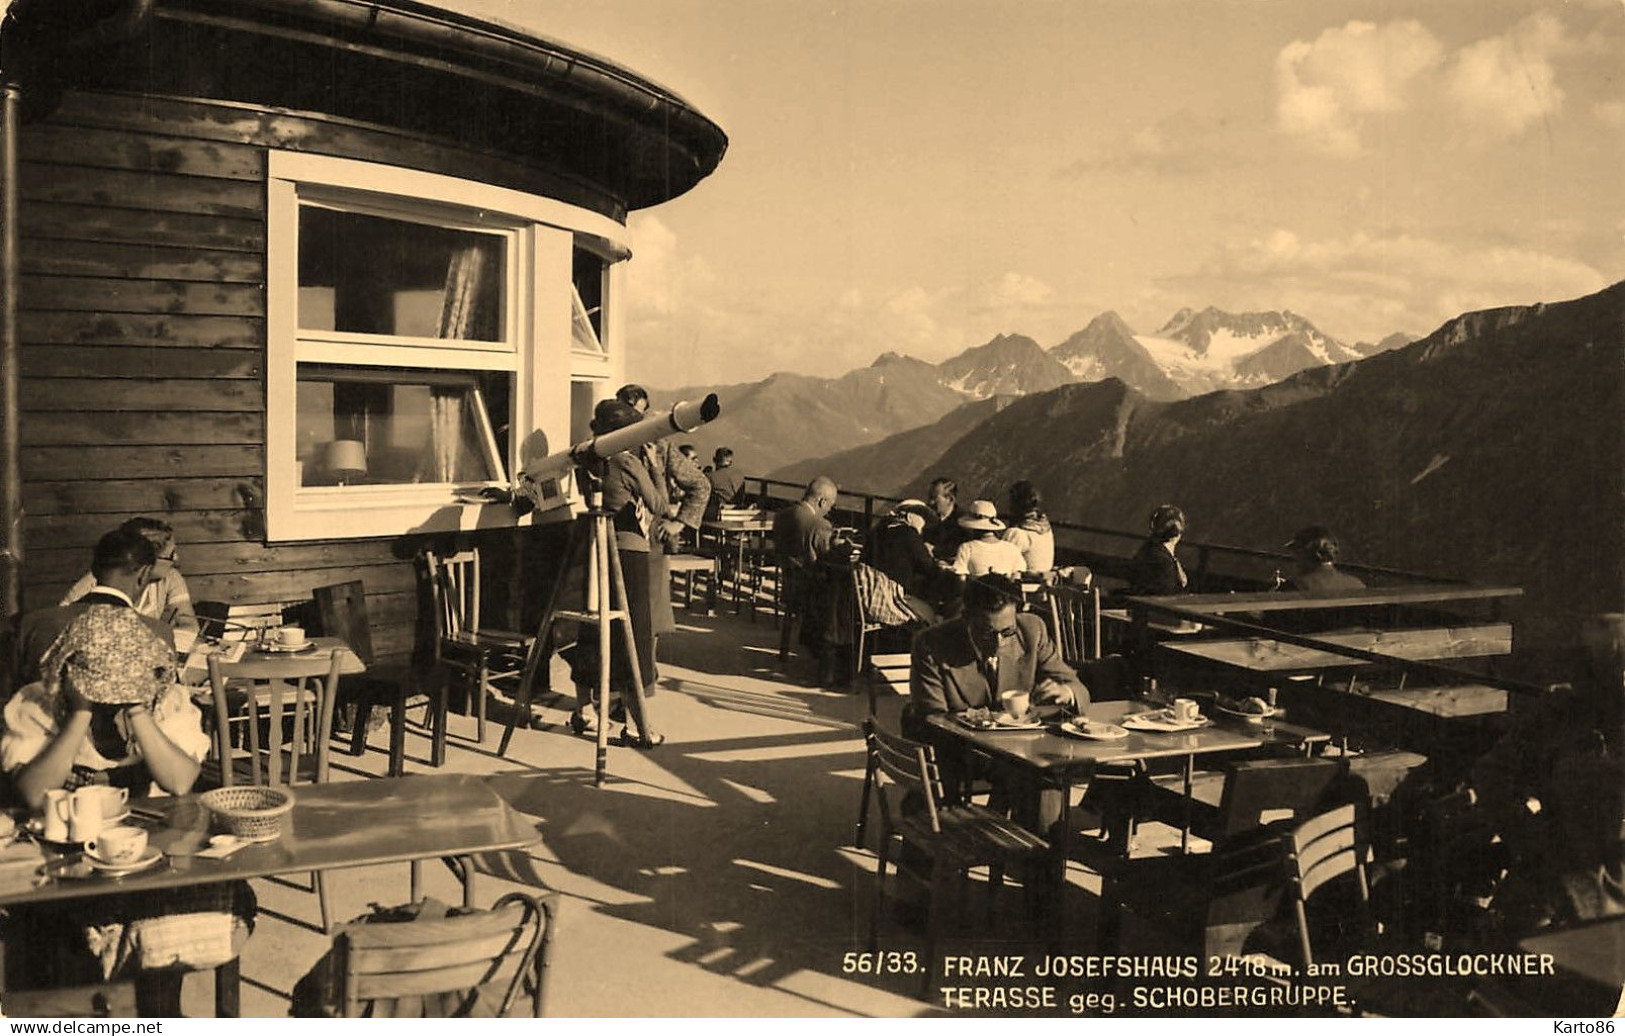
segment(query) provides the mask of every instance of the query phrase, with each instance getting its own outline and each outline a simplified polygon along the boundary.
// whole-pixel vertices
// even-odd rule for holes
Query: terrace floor
[[[483,858],[478,899],[485,905],[510,889],[547,887],[561,894],[561,915],[549,982],[547,1014],[554,1017],[910,1017],[944,1012],[943,996],[921,999],[919,975],[857,975],[842,967],[845,954],[867,949],[875,856],[852,846],[864,764],[860,725],[868,707],[862,686],[832,690],[810,685],[811,662],[793,658],[788,674],[777,668],[777,633],[770,618],[679,613],[679,632],[661,639],[661,686],[651,704],[669,741],[651,753],[613,747],[607,783],[594,786],[592,742],[569,734],[564,696],[543,705],[547,730],[518,730],[507,759],[495,756],[501,725],[494,722],[483,746],[473,742],[473,718],[453,716],[446,770],[492,775],[494,787],[536,826],[542,840],[528,850]],[[242,1010],[247,1017],[286,1017],[292,986],[328,947],[314,894],[293,884],[255,881],[261,910],[258,927],[242,957]],[[1028,970],[1044,953],[1092,954],[1099,877],[1076,862],[1069,867],[1062,945],[1048,946],[1041,926],[1025,917],[1020,890],[1005,888],[994,928],[981,927],[983,897],[969,896],[971,927],[950,938],[941,951],[989,961],[1000,955],[1026,954]],[[332,871],[327,879],[336,919],[409,899],[407,866]],[[363,780],[384,772],[386,735],[378,730],[364,758],[335,754],[335,780]],[[1109,979],[1059,981],[1055,1008],[975,1013],[1068,1016],[1071,995],[1113,989]],[[880,950],[923,950],[922,932],[888,913],[881,927]],[[187,978],[183,1008],[193,1017],[212,1014],[212,980],[203,973]],[[425,893],[454,904],[462,889],[446,868],[425,866]],[[1142,954],[1191,953],[1129,928],[1124,950]],[[427,738],[415,727],[407,741],[408,772],[427,772]],[[1178,843],[1177,832],[1147,823],[1137,844],[1150,851]],[[1457,1013],[1458,999],[1441,1006],[1416,1002],[1406,1014]],[[1032,980],[970,978],[965,985],[1010,987]],[[882,690],[881,714],[893,720],[901,700]],[[552,687],[569,689],[563,664],[555,659]],[[1113,1013],[1097,1001],[1083,1013]]]
[[[661,683],[652,704],[668,743],[650,753],[612,747],[608,781],[593,785],[593,744],[568,732],[564,697],[543,708],[548,730],[517,730],[507,759],[494,754],[502,726],[494,722],[483,747],[473,741],[473,718],[453,715],[446,770],[494,775],[494,787],[537,827],[543,839],[529,850],[482,859],[479,898],[485,904],[512,888],[544,886],[560,892],[562,912],[549,983],[549,1016],[904,1017],[933,1012],[918,996],[919,977],[843,974],[843,954],[866,949],[875,856],[851,846],[864,766],[860,726],[868,704],[861,687],[832,691],[808,685],[812,663],[793,658],[789,677],[777,669],[777,633],[769,616],[687,615],[679,610],[679,632],[662,638]],[[327,948],[314,894],[278,881],[256,881],[261,920],[242,957],[243,1014],[250,1017],[287,1016],[292,985]],[[336,919],[409,899],[407,868],[403,865],[331,872],[327,881]],[[1039,952],[1016,889],[1005,889],[998,945],[1006,952]],[[364,758],[336,752],[334,780],[365,780],[384,771],[386,733],[377,731]],[[191,1016],[212,1014],[212,984],[207,974],[187,978],[184,1007]],[[460,903],[461,888],[446,868],[425,866],[425,893]],[[919,949],[920,933],[892,918],[882,926],[882,950]],[[407,737],[408,772],[427,772],[428,739],[415,726]],[[570,688],[563,664],[555,659],[554,688]],[[1093,932],[1088,917],[1077,917],[1072,932]],[[947,952],[994,952],[950,942]],[[1075,866],[1072,881],[1087,884],[1092,875]],[[980,897],[972,897],[972,917],[980,917]]]

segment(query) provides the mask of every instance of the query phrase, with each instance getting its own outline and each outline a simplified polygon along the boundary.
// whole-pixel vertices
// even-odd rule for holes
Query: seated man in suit
[[[1035,705],[1086,709],[1090,695],[1072,668],[1064,662],[1042,619],[1016,610],[1022,598],[1020,584],[1007,576],[986,575],[966,583],[962,615],[919,634],[912,653],[910,700],[903,717],[904,735],[936,745],[945,786],[951,789],[974,773],[959,740],[943,736],[924,721],[933,714],[962,712],[974,708],[1002,709],[1000,694],[1008,690],[1028,690]],[[1060,813],[1059,793],[1048,790],[1041,796],[1025,782],[994,773],[994,782],[1017,811],[1018,818],[1038,833],[1047,835]]]
[[[1309,526],[1299,530],[1286,545],[1297,555],[1297,568],[1287,583],[1287,589],[1320,593],[1362,589],[1366,586],[1358,577],[1340,570],[1335,566],[1340,553],[1339,543],[1329,530],[1322,526]]]
[[[790,612],[801,616],[802,628],[801,641],[820,661],[819,683],[831,683],[836,677],[835,653],[828,642],[833,620],[831,595],[826,592],[826,581],[820,563],[837,544],[834,528],[827,516],[836,502],[838,490],[834,480],[819,475],[809,482],[800,501],[776,512],[773,523],[772,536],[781,571],[785,579],[785,603]]]

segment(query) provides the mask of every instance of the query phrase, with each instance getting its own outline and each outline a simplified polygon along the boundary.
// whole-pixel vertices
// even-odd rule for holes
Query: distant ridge
[[[1151,399],[1171,400],[1218,388],[1249,387],[1268,383],[1305,368],[1356,358],[1364,353],[1327,337],[1305,319],[1290,312],[1230,314],[1210,307],[1202,310],[1181,309],[1156,336],[1137,335],[1115,311],[1102,312],[1083,329],[1048,350],[1023,334],[1001,334],[936,365],[891,351],[880,355],[871,365],[832,379],[780,372],[760,381],[718,388],[724,419],[696,433],[691,440],[707,456],[718,444],[734,447],[740,465],[751,471],[777,471],[804,460],[854,450],[901,432],[930,425],[967,400],[1030,395],[1077,382],[1116,378]],[[698,396],[706,388],[655,391],[657,403]]]

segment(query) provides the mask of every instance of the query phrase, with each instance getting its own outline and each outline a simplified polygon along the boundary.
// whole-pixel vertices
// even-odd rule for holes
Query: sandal
[[[666,740],[666,736],[662,734],[655,735],[652,739],[650,737],[632,734],[629,728],[623,728],[616,742],[619,746],[649,751],[663,744]]]

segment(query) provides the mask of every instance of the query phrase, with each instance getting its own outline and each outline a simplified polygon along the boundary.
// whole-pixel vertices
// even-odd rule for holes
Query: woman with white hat
[[[995,505],[988,500],[975,500],[958,521],[959,527],[969,538],[959,546],[952,569],[960,575],[975,578],[990,573],[1019,577],[1026,568],[1026,560],[1020,548],[1000,537],[1007,527],[997,516]]]

